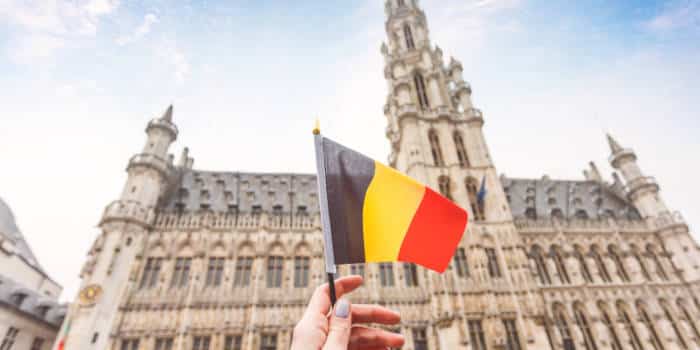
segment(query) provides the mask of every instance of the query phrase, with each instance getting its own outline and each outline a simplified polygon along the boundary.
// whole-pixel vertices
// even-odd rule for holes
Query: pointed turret
[[[166,121],[173,123],[172,122],[173,106],[171,103],[167,109],[164,114],[160,119]]]
[[[622,148],[619,143],[613,138],[611,134],[607,133],[607,138],[612,154],[615,154],[623,150],[623,146]]]

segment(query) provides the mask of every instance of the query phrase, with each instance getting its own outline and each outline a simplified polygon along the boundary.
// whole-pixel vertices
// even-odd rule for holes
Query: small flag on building
[[[436,192],[401,173],[320,135],[316,128],[317,164],[319,168],[319,196],[326,243],[327,257],[332,265],[373,262],[390,262],[397,261],[415,263],[438,272],[445,271],[465,231],[467,223],[467,212]],[[335,269],[327,264],[327,270]]]
[[[483,205],[487,192],[486,187],[486,183],[485,174],[482,179],[480,189],[478,193],[477,194],[477,200],[479,203],[479,204]]]

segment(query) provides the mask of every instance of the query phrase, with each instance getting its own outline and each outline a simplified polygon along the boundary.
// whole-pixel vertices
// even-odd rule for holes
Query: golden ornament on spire
[[[315,125],[313,131],[312,131],[314,135],[316,135],[320,134],[320,122],[318,118],[315,121]]]

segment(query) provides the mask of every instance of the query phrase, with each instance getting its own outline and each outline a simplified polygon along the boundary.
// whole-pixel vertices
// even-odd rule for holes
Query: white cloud
[[[674,30],[682,28],[695,27],[700,28],[700,1],[694,0],[683,0],[669,3],[662,12],[647,22],[647,27],[655,31],[661,32]]]
[[[150,32],[152,25],[158,23],[159,21],[158,17],[154,14],[148,13],[150,14],[145,15],[142,23],[131,33],[127,35],[122,36],[117,39],[117,44],[122,46],[135,41],[141,38]]]
[[[66,41],[74,39],[94,37],[101,18],[115,11],[119,5],[119,0],[81,0],[77,1],[63,0],[32,0],[28,1],[16,0],[2,0],[0,4],[0,19],[10,24],[10,29],[13,34],[11,47],[8,48],[8,53],[11,58],[19,63],[29,60],[49,57],[55,50],[65,46]]]
[[[183,84],[191,69],[188,59],[183,52],[177,45],[176,41],[166,41],[158,48],[156,54],[161,59],[167,64],[172,71],[175,81],[179,84]]]

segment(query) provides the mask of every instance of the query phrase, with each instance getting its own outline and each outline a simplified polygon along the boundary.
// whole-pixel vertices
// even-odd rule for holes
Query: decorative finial
[[[314,135],[319,135],[320,133],[320,122],[318,118],[317,118],[315,122],[315,125],[313,131],[312,131]]]
[[[172,122],[173,105],[171,103],[169,106],[162,117],[161,116],[161,120],[166,120],[164,121]]]
[[[618,153],[618,152],[623,150],[623,149],[617,141],[612,137],[610,133],[607,133],[607,137],[608,141],[611,151],[613,154]]]

